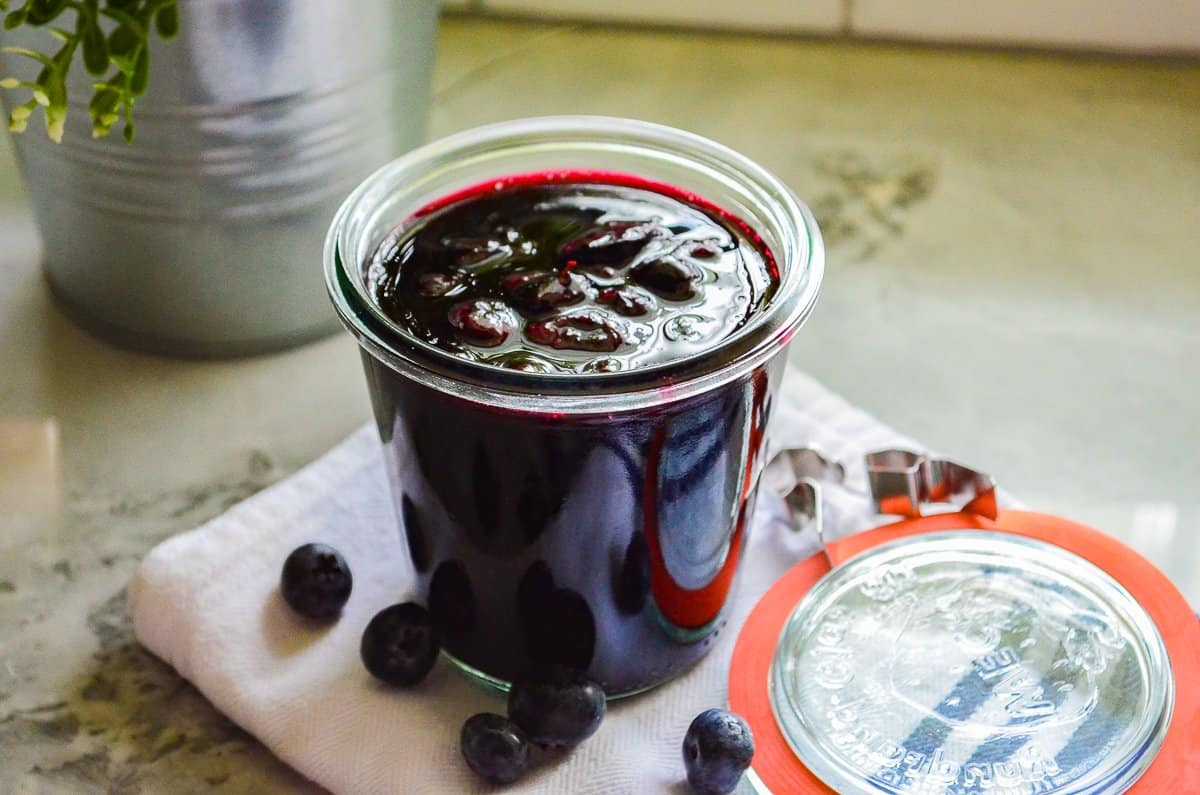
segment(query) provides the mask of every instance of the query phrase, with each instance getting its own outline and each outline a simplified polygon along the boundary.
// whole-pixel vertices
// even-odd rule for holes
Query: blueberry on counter
[[[283,598],[294,611],[309,618],[329,618],[338,614],[349,598],[352,588],[352,576],[346,561],[337,550],[325,544],[309,543],[295,549],[287,558],[282,569],[280,587]]]
[[[544,748],[562,749],[574,747],[597,731],[606,714],[605,690],[576,670],[560,666],[551,666],[539,674],[514,681],[508,697],[508,717],[525,732],[531,741]]]
[[[698,795],[726,795],[734,791],[742,775],[749,766],[754,753],[754,740],[750,728],[740,716],[722,709],[709,709],[696,717],[688,728],[682,747],[688,783]]]
[[[412,686],[422,681],[432,668],[439,654],[441,643],[440,634],[427,611],[419,605],[410,602],[391,606],[379,612],[368,624],[363,634],[360,651],[364,665],[373,676],[391,685],[402,687]]]
[[[460,735],[460,750],[466,762],[476,774],[493,783],[510,784],[524,774],[529,764],[529,744],[523,732],[506,717],[490,713],[479,713],[464,722]]]

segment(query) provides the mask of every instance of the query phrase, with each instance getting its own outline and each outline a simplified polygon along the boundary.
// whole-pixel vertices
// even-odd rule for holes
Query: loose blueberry
[[[504,342],[517,326],[517,322],[510,308],[501,301],[488,299],[474,299],[455,304],[450,310],[448,316],[449,323],[463,341],[482,347],[494,347]]]
[[[565,315],[544,321],[531,323],[526,326],[526,334],[531,341],[558,349],[563,349],[609,353],[617,350],[625,341],[617,327],[600,313],[588,311]]]
[[[734,791],[741,777],[750,764],[754,753],[754,740],[750,728],[740,716],[722,709],[710,709],[697,716],[688,728],[682,747],[689,785],[699,795],[726,795]]]
[[[701,275],[695,268],[673,257],[663,257],[639,263],[629,272],[633,280],[661,297],[671,300],[686,300],[696,295],[695,282],[699,281]]]
[[[360,651],[364,665],[373,676],[394,686],[406,687],[414,685],[423,680],[435,663],[440,649],[440,634],[427,611],[419,605],[410,602],[391,606],[379,612],[368,624],[363,634]]]
[[[559,666],[551,666],[542,673],[515,681],[509,693],[508,704],[509,718],[524,731],[531,741],[543,747],[561,749],[574,747],[597,731],[605,716],[606,710],[605,694],[601,687],[576,670]]]
[[[629,285],[624,286],[605,288],[598,293],[597,300],[601,303],[609,306],[619,314],[631,317],[641,316],[649,313],[656,307],[654,297],[643,290]]]
[[[558,273],[539,271],[512,274],[504,279],[503,288],[515,307],[524,314],[532,316],[542,315],[557,308],[572,305],[583,301],[586,297],[587,280],[565,269]]]
[[[349,598],[352,588],[352,576],[346,561],[336,549],[324,544],[310,543],[296,549],[286,558],[281,575],[281,590],[283,598],[293,610],[304,616],[312,618],[327,618],[338,614]]]
[[[489,713],[481,713],[473,716],[464,723],[460,735],[460,750],[465,760],[474,772],[490,782],[498,784],[508,784],[514,782],[524,774],[529,764],[529,744],[523,732],[505,717]]]

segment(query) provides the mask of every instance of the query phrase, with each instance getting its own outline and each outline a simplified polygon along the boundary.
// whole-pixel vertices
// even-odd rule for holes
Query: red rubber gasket
[[[1200,621],[1171,581],[1147,560],[1117,540],[1097,530],[1060,517],[1026,511],[1001,511],[995,521],[965,513],[942,514],[902,521],[870,530],[836,542],[838,558],[846,559],[861,551],[903,537],[951,529],[988,529],[1043,540],[1077,554],[1107,572],[1131,593],[1154,621],[1163,637],[1175,680],[1175,704],[1167,736],[1151,766],[1128,792],[1140,795],[1200,792]],[[820,552],[792,567],[769,589],[750,614],[737,639],[729,672],[729,707],[749,721],[757,744],[752,770],[773,795],[823,795],[834,792],[804,766],[789,747],[773,716],[768,693],[769,670],[782,628],[798,601],[830,568]]]

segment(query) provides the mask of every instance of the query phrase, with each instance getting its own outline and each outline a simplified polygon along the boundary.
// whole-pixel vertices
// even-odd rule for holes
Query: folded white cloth
[[[504,712],[503,701],[441,663],[421,686],[401,692],[377,685],[362,667],[358,650],[362,629],[377,610],[407,598],[412,581],[386,484],[379,441],[373,428],[364,427],[322,458],[197,529],[169,539],[147,555],[128,591],[138,641],[193,683],[218,708],[304,775],[338,794],[489,792],[458,756],[458,734],[464,719],[479,711]],[[706,659],[677,679],[640,696],[615,702],[599,732],[563,760],[541,767],[508,791],[522,793],[641,793],[671,791],[684,777],[680,746],[685,729],[697,712],[726,703],[726,678],[735,635],[758,597],[792,564],[818,550],[814,535],[790,531],[780,498],[765,492],[760,498],[727,631]],[[814,444],[849,465],[848,479],[863,483],[862,453],[881,447],[914,445],[800,372],[790,370],[785,377],[771,432],[772,449]],[[354,593],[337,623],[316,629],[296,619],[278,593],[281,563],[294,547],[312,540],[332,544],[344,554],[354,574]],[[863,499],[829,489],[837,535],[879,524]]]

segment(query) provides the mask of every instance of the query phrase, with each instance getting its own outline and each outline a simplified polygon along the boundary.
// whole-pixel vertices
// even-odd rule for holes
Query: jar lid
[[[1039,514],[1003,511],[996,522],[962,514],[928,517],[870,531],[874,543],[831,570],[821,554],[801,563],[777,583],[756,607],[739,638],[730,675],[730,706],[748,718],[759,742],[752,779],[762,793],[951,793],[955,795],[1129,792],[1157,759],[1177,772],[1156,767],[1155,788],[1200,772],[1182,737],[1200,696],[1189,682],[1197,673],[1200,624],[1168,582],[1171,600],[1144,576],[1128,587],[1110,564],[1116,541],[1098,546],[1104,569],[1083,557],[1094,530]],[[1165,600],[1185,626],[1162,631]],[[1118,574],[1154,569],[1126,548],[1130,560]],[[1180,657],[1178,633],[1186,627],[1191,651]],[[1180,710],[1171,745],[1165,745],[1177,700]],[[1083,535],[1058,534],[1064,526],[1078,528]]]
[[[801,600],[786,623],[775,653],[770,686],[773,710],[793,751],[827,784],[842,793],[980,791],[1001,787],[1015,794],[1120,791],[1144,771],[1162,742],[1174,700],[1170,666],[1158,629],[1125,589],[1094,565],[1043,541],[963,529],[892,542],[865,552],[832,571]]]

